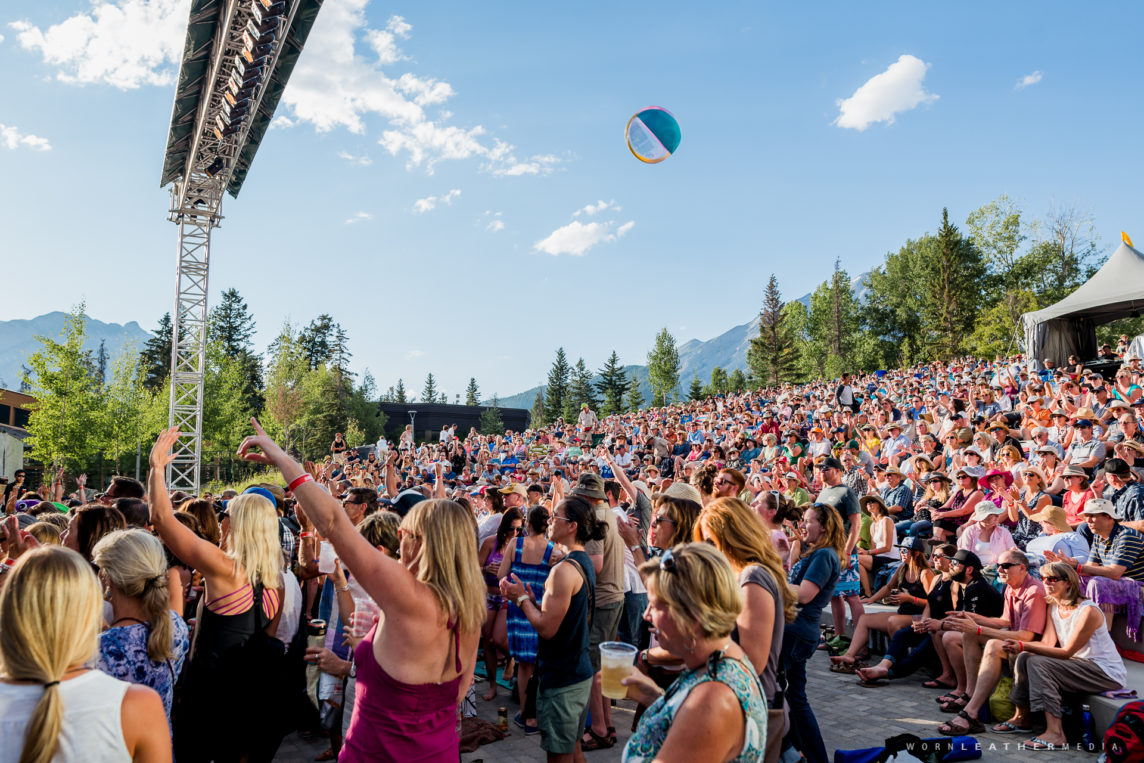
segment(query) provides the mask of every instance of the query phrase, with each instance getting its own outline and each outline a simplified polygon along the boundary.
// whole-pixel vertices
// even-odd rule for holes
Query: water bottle
[[[1096,751],[1099,746],[1096,737],[1093,716],[1089,705],[1085,704],[1082,707],[1082,742],[1084,749],[1090,752]]]

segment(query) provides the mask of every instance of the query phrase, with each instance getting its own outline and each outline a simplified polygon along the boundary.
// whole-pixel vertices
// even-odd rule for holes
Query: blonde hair
[[[818,542],[808,550],[813,551],[822,548],[832,548],[836,553],[842,565],[847,565],[849,560],[845,553],[847,538],[840,512],[832,506],[818,503],[808,507],[803,516],[805,522],[806,512],[814,510],[822,528],[822,534]]]
[[[705,527],[715,542],[715,547],[725,555],[733,567],[741,570],[751,564],[762,566],[774,579],[781,595],[785,622],[793,622],[796,616],[797,595],[787,581],[783,563],[757,513],[752,510],[748,504],[737,498],[725,497],[714,501],[703,510],[694,529],[694,541],[703,541],[702,531]]]
[[[90,564],[76,552],[61,546],[53,546],[27,552],[18,560],[0,594],[0,666],[6,679],[41,683],[45,687],[28,722],[19,763],[48,763],[55,755],[61,730],[64,710],[58,684],[69,668],[90,662],[98,647],[100,630],[103,622],[101,589]]]
[[[173,632],[169,607],[169,596],[167,575],[168,567],[162,543],[154,536],[140,529],[116,531],[102,538],[93,549],[93,562],[99,569],[99,577],[128,597],[140,600],[146,612],[150,625],[147,646],[148,657],[154,662],[163,662],[173,657],[172,644]]]
[[[60,545],[62,536],[60,529],[53,523],[46,521],[37,521],[29,526],[27,529],[28,534],[32,535],[42,546],[53,545]]]
[[[666,604],[671,615],[682,631],[692,624],[703,638],[721,638],[730,635],[742,610],[742,596],[738,581],[726,557],[717,549],[707,543],[689,543],[676,546],[671,551],[674,568],[663,569],[661,557],[644,563],[639,570],[649,591]]]
[[[1067,586],[1066,593],[1060,599],[1047,595],[1047,600],[1056,605],[1069,607],[1077,605],[1081,601],[1087,598],[1075,568],[1064,562],[1048,562],[1040,567],[1040,572],[1042,579],[1047,576],[1052,576],[1060,578],[1066,582]]]
[[[420,539],[420,545],[411,562],[415,578],[429,587],[449,619],[454,621],[461,632],[472,633],[480,629],[486,618],[486,588],[480,567],[476,542],[477,528],[472,514],[455,502],[442,499],[419,501],[401,521],[401,530]]]
[[[283,555],[279,537],[278,519],[276,510],[268,499],[255,493],[245,493],[229,501],[230,528],[227,555],[246,572],[251,584],[277,589],[281,584],[281,575],[283,564]]]

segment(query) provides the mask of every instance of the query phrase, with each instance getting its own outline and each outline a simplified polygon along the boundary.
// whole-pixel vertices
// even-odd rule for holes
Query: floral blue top
[[[150,632],[150,625],[138,623],[109,629],[102,633],[100,639],[100,653],[97,668],[108,675],[129,682],[148,686],[156,690],[162,698],[169,724],[174,687],[189,649],[189,631],[185,622],[174,611],[170,611],[173,629],[172,644],[173,657],[167,662],[153,662],[147,654],[147,642]]]
[[[666,739],[674,717],[694,687],[708,681],[717,681],[726,685],[735,692],[744,714],[745,724],[744,744],[740,754],[734,759],[735,763],[762,760],[766,745],[767,729],[767,708],[755,670],[749,663],[732,658],[716,659],[717,652],[705,665],[694,670],[684,670],[663,696],[655,700],[643,715],[636,730],[629,739],[622,756],[623,763],[643,763],[654,760]]]

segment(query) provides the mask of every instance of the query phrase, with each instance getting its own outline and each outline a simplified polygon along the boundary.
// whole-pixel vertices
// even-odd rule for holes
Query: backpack
[[[1125,763],[1144,760],[1144,701],[1133,701],[1123,706],[1106,732],[1103,741],[1108,763]]]

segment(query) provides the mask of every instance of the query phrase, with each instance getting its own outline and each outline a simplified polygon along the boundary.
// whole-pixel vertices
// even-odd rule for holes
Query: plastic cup
[[[364,638],[377,620],[380,610],[370,599],[355,599],[355,610],[350,617],[351,637],[359,639]]]
[[[627,695],[627,687],[620,682],[631,675],[632,669],[638,650],[635,646],[621,642],[602,642],[600,647],[602,682],[602,692],[604,696],[613,699],[624,699]]]

